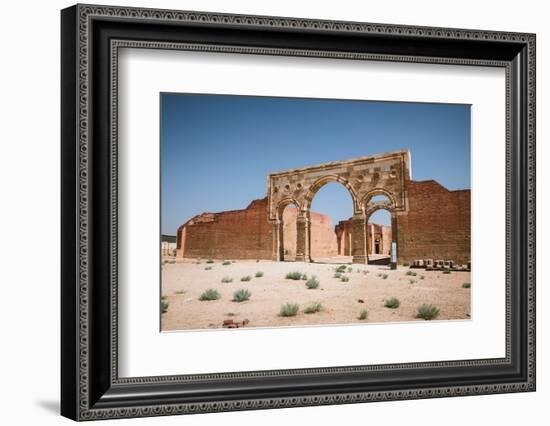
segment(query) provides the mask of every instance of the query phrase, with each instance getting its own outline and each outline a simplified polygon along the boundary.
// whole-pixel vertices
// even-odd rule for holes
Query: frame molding
[[[75,420],[82,420],[363,402],[526,391],[535,391],[535,35],[531,34],[301,19],[83,5],[78,5],[62,10],[62,122],[62,274],[61,293],[62,339],[61,414]],[[117,49],[121,47],[198,50],[247,54],[312,56],[326,58],[490,66],[506,68],[507,144],[506,185],[507,201],[506,224],[507,241],[506,277],[506,358],[496,359],[303,369],[177,376],[118,378],[117,359]]]

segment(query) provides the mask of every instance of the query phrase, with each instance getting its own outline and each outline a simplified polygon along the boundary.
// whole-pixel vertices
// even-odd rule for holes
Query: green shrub
[[[417,308],[417,317],[420,318],[427,320],[431,320],[436,318],[439,314],[439,309],[435,306],[431,304],[423,304]]]
[[[214,261],[210,256],[206,262],[206,263],[210,264],[214,263]]]
[[[368,317],[368,310],[366,309],[362,309],[360,313],[358,319],[361,320],[366,320]]]
[[[236,302],[242,302],[250,299],[251,293],[246,289],[238,289],[240,290],[235,291],[233,295],[233,301]]]
[[[199,300],[202,301],[218,300],[221,297],[218,291],[214,289],[210,288],[204,292],[199,296]]]
[[[222,264],[224,266],[230,265],[232,263],[229,261],[223,261]]]
[[[298,313],[299,309],[299,305],[296,303],[287,303],[283,305],[282,304],[279,315],[285,317],[295,316]]]
[[[410,270],[406,272],[406,275],[411,276],[415,276],[418,274],[415,272]]]
[[[385,302],[384,306],[391,309],[395,309],[399,307],[400,306],[400,302],[397,298],[393,297],[389,299],[384,300],[386,301]]]
[[[471,288],[471,283],[463,283],[462,286],[462,288]]]
[[[409,284],[415,284],[416,282],[416,280],[412,279],[410,279],[409,282]]]
[[[382,274],[381,277],[383,279],[387,279],[389,275],[387,274]]]
[[[287,273],[286,278],[286,279],[299,280],[302,278],[302,273],[298,271],[295,271]]]
[[[222,278],[221,282],[224,283],[229,283],[233,282],[233,278],[225,276],[225,277]]]
[[[348,267],[347,270],[347,272],[352,272],[352,267]]]
[[[308,278],[307,274],[303,273],[305,274],[302,274],[301,279],[302,280],[307,280]]]
[[[208,266],[203,269],[207,270],[212,270],[212,266]]]
[[[346,271],[347,269],[346,265],[342,265],[338,266],[335,270],[336,272],[340,272],[341,273]]]
[[[341,282],[347,282],[349,281],[349,277],[344,275],[341,277]]]
[[[317,289],[319,286],[319,281],[314,274],[310,279],[306,281],[306,287],[309,289]]]
[[[340,272],[335,272],[334,276],[332,277],[339,279],[343,276],[342,275]]]
[[[263,277],[264,275],[264,273],[260,271],[258,272],[256,272],[255,277],[260,278],[258,277]]]
[[[310,314],[319,312],[322,308],[322,307],[321,303],[317,302],[313,302],[306,306],[303,313]]]
[[[244,282],[251,281],[252,277],[250,276],[244,276],[242,277],[241,277],[240,281]]]
[[[161,311],[163,314],[167,312],[168,311],[169,303],[164,296],[162,297],[161,298]]]

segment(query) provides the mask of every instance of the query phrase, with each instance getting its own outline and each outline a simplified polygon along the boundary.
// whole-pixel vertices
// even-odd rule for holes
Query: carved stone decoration
[[[268,179],[268,209],[269,219],[274,225],[273,239],[280,241],[282,237],[282,213],[285,207],[291,203],[297,206],[300,212],[297,221],[297,253],[296,260],[311,261],[311,254],[309,214],[313,198],[321,187],[330,182],[340,182],[349,192],[353,202],[354,227],[352,247],[353,263],[367,263],[366,238],[366,220],[373,211],[383,208],[388,210],[392,213],[406,210],[406,182],[411,179],[410,170],[410,152],[405,150],[327,163],[279,172],[271,173]],[[283,260],[279,243],[274,243],[274,252],[272,258],[276,260]],[[373,203],[369,201],[376,195],[385,195],[389,201]],[[282,186],[286,191],[278,191]]]

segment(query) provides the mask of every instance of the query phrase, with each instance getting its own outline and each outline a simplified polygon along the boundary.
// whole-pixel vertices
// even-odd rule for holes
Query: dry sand
[[[249,320],[247,327],[263,327],[332,324],[366,323],[371,322],[425,321],[416,317],[418,306],[425,303],[434,304],[441,310],[437,320],[469,319],[470,309],[470,289],[463,288],[462,284],[470,281],[470,272],[454,272],[447,274],[437,271],[428,271],[400,266],[394,271],[387,266],[348,264],[353,270],[344,274],[350,278],[346,283],[334,277],[336,264],[295,262],[247,261],[240,260],[224,267],[219,259],[209,265],[203,259],[199,265],[196,260],[186,259],[173,264],[164,264],[162,272],[162,293],[169,305],[166,313],[162,315],[162,331],[213,328],[221,328],[224,320],[231,319],[235,321]],[[320,282],[319,289],[306,289],[305,281],[285,279],[286,273],[297,270],[310,276],[315,275]],[[279,313],[281,306],[287,302],[298,303],[301,309],[295,317],[280,317]],[[200,294],[208,288],[216,289],[221,295],[220,299],[213,301],[199,301]],[[239,303],[232,301],[234,291],[244,288],[251,292],[250,300]],[[319,313],[305,314],[302,309],[311,302],[320,302],[323,308]],[[397,310],[384,307],[385,299],[396,297],[401,303]],[[363,309],[368,309],[368,320],[359,320],[358,316]],[[251,281],[241,283],[240,278],[248,275],[252,277]],[[233,277],[232,283],[221,283],[223,277]],[[260,279],[254,276],[259,270],[265,274]],[[416,276],[405,275],[409,270],[415,272]],[[385,279],[379,274],[388,274]]]

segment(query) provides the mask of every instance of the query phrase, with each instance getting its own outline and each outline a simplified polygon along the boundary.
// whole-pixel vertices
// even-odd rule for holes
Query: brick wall
[[[178,229],[177,238],[177,257],[229,259],[272,259],[272,225],[268,222],[267,205],[267,198],[259,200],[254,200],[246,209],[216,213],[204,213],[193,218]],[[333,256],[337,254],[337,247],[336,236],[329,217],[315,212],[310,212],[311,228],[312,256],[322,257]],[[296,208],[288,207],[283,211],[283,229],[284,247],[287,254],[287,259],[294,259],[296,251]]]
[[[464,190],[450,191],[435,181],[409,181],[406,187],[409,206],[407,214],[397,214],[397,229],[398,259],[399,263],[410,262],[416,259],[424,259],[428,258],[450,260],[461,263],[465,263],[470,260],[470,190]]]
[[[242,210],[226,211],[218,213],[206,213],[196,216],[178,229],[178,257],[204,258],[209,257],[220,259],[272,259],[272,229],[267,220],[267,198],[263,199],[252,201],[248,207]]]

